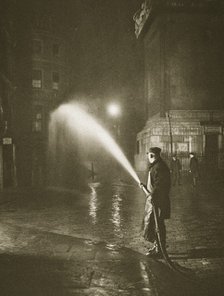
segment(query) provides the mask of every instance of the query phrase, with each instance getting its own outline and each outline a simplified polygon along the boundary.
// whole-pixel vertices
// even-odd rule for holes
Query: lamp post
[[[121,114],[121,109],[119,104],[115,103],[110,103],[107,107],[107,111],[109,115],[113,118],[113,128],[115,131],[115,135],[116,139],[118,139],[120,135],[120,131],[119,118]]]

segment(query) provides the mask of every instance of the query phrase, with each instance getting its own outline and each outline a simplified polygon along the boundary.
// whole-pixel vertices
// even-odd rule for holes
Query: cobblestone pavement
[[[5,237],[10,237],[0,255],[1,295],[58,295],[152,295],[195,295],[196,290],[198,295],[206,295],[194,284],[171,271],[167,267],[162,264],[123,247],[120,248],[115,245],[100,243],[94,243],[90,240],[79,239],[42,231],[37,231],[22,227],[18,227],[4,224]],[[183,287],[184,293],[180,292]]]
[[[144,195],[133,184],[125,184],[119,181],[106,188],[101,187],[96,184],[92,184],[90,192],[84,194],[56,192],[19,192],[9,193],[1,206],[0,241],[0,257],[1,295],[63,295],[187,295],[221,295],[224,287],[222,281],[224,274],[224,240],[223,191],[222,187],[214,184],[201,185],[198,192],[193,191],[188,184],[173,188],[171,193],[172,205],[172,219],[167,221],[168,249],[170,256],[176,267],[187,275],[190,279],[175,272],[168,268],[164,261],[150,259],[145,256],[145,245],[140,232],[144,202]],[[11,195],[14,201],[5,203]],[[5,199],[2,194],[1,200]]]

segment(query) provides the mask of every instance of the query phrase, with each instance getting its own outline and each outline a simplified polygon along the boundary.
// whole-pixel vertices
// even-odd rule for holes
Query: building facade
[[[0,161],[0,188],[3,189],[7,187],[42,186],[46,183],[47,177],[46,165],[47,161],[48,131],[49,113],[63,101],[70,87],[70,73],[68,63],[69,56],[66,21],[62,26],[53,10],[45,11],[46,7],[45,4],[36,3],[36,5],[25,1],[9,0],[11,1],[3,1],[1,13],[0,48]]]
[[[14,57],[15,45],[14,26],[11,20],[12,6],[8,7],[6,3],[2,3],[1,11],[0,16],[0,28],[1,26],[0,35],[0,189],[16,186],[17,182],[16,172],[15,157],[15,143],[13,133],[13,104],[15,97],[16,90],[15,81],[15,55]],[[11,4],[13,5],[13,0]]]
[[[32,126],[31,146],[32,156],[32,185],[42,186],[46,177],[47,148],[48,140],[48,130],[49,114],[65,97],[69,89],[70,82],[69,78],[68,53],[68,45],[62,31],[59,31],[58,26],[54,19],[48,16],[36,16],[32,23],[31,40],[32,54],[31,52],[32,70],[32,88],[31,92]]]
[[[135,158],[136,170],[143,171],[146,167],[146,151],[151,146],[161,146],[165,158],[169,159],[174,152],[181,158],[183,170],[189,170],[188,152],[195,152],[203,165],[219,169],[224,169],[223,157],[224,147],[223,131],[224,113],[224,74],[223,70],[224,64],[224,44],[222,34],[224,28],[223,5],[220,1],[208,1],[204,0],[198,1],[172,0],[148,1],[143,3],[140,9],[134,16],[136,37],[144,43],[145,61],[145,96],[147,103],[148,119],[144,129],[137,134],[137,152]]]

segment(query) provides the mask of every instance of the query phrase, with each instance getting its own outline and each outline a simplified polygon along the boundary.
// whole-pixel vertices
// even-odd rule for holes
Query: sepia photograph
[[[0,0],[0,296],[222,296],[224,291],[224,72],[224,0]]]

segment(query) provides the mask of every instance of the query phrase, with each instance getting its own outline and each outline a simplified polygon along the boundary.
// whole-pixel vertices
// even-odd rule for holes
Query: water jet
[[[110,136],[109,132],[100,125],[95,118],[89,114],[81,107],[76,103],[71,102],[63,104],[56,109],[51,115],[50,126],[59,125],[61,121],[70,132],[71,136],[79,135],[87,139],[94,138],[113,156],[132,177],[139,185],[140,181],[139,178],[128,160],[114,139]]]

